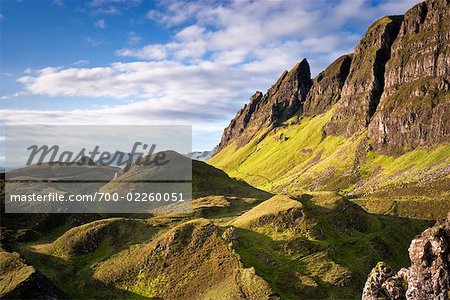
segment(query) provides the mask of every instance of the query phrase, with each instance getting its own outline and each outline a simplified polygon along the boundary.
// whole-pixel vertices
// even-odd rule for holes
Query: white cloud
[[[130,8],[137,7],[141,4],[142,0],[94,0],[87,3],[87,7],[91,15],[121,15],[122,11]]]
[[[131,45],[135,45],[139,44],[142,38],[135,33],[136,32],[132,32],[134,31],[128,33],[128,39],[127,43]]]
[[[74,66],[84,66],[90,64],[90,61],[88,60],[81,59],[71,64]]]
[[[21,77],[18,81],[24,84],[29,92],[35,94],[53,96],[75,96],[121,98],[135,98],[139,100],[143,98],[153,98],[158,100],[162,97],[167,95],[180,101],[201,101],[197,104],[207,105],[211,102],[226,102],[232,100],[232,96],[248,92],[248,86],[260,86],[264,81],[257,77],[258,73],[253,70],[245,70],[245,65],[241,68],[231,68],[225,64],[204,61],[195,65],[185,65],[179,62],[169,61],[148,61],[146,62],[114,63],[106,67],[84,68],[48,68],[42,69],[33,74]],[[243,75],[247,75],[248,81],[241,81]]]
[[[93,0],[87,5],[94,7],[99,7],[107,5],[123,5],[136,6],[140,5],[142,1],[140,0]]]
[[[59,96],[117,98],[131,103],[83,110],[62,111],[0,110],[8,122],[38,122],[82,123],[101,122],[119,124],[142,122],[190,124],[218,137],[224,127],[240,106],[244,104],[255,90],[267,90],[284,69],[289,69],[297,62],[306,57],[310,63],[313,74],[317,74],[340,55],[351,52],[367,26],[380,16],[402,13],[416,0],[386,0],[373,6],[372,2],[360,0],[322,1],[233,1],[221,3],[199,1],[195,2],[161,2],[159,9],[149,11],[147,17],[168,27],[173,34],[167,43],[156,43],[139,46],[141,39],[135,32],[129,32],[127,42],[129,47],[117,50],[115,55],[140,61],[115,63],[102,67],[83,67],[46,68],[26,73],[20,80],[28,93],[55,97]],[[88,5],[93,11],[104,10],[119,13],[124,0],[94,0]],[[84,43],[93,47],[100,45],[104,42],[87,36]],[[141,1],[135,1],[134,5],[139,5]]]
[[[65,4],[63,0],[54,0],[52,3],[53,5],[61,7],[65,7]]]
[[[105,43],[104,42],[104,41],[100,39],[89,37],[87,37],[83,39],[83,40],[86,45],[90,47],[97,47]]]
[[[115,52],[118,56],[150,60],[170,60],[187,62],[209,60],[233,65],[247,63],[258,65],[264,69],[268,60],[261,56],[261,52],[269,56],[280,55],[285,58],[275,58],[269,62],[293,64],[304,56],[310,60],[313,73],[316,74],[332,62],[326,60],[351,51],[367,26],[377,18],[392,13],[404,12],[414,0],[405,0],[401,1],[387,0],[374,6],[368,1],[345,0],[328,2],[307,1],[233,1],[225,3],[180,1],[176,2],[161,2],[160,10],[150,10],[147,17],[168,27],[177,26],[172,40],[164,44],[151,44],[138,48],[126,48]],[[289,65],[281,64],[278,69],[289,68]],[[356,28],[359,32],[351,31],[349,27]],[[281,50],[290,52],[284,55]]]
[[[0,100],[7,100],[15,98],[21,97],[28,94],[27,92],[18,92],[14,93],[6,95],[0,96]]]
[[[126,57],[131,57],[143,59],[154,60],[162,60],[166,58],[167,56],[167,47],[170,45],[152,44],[139,49],[127,49],[127,48],[116,51],[116,55]]]
[[[101,29],[105,29],[106,27],[106,23],[104,19],[100,19],[94,23],[94,26]]]

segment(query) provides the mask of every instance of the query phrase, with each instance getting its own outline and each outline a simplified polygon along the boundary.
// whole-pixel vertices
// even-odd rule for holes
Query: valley
[[[181,174],[182,179],[192,180],[192,209],[178,212],[69,214],[6,214],[1,200],[0,297],[7,299],[252,299],[433,299],[440,296],[447,300],[449,287],[450,232],[448,219],[435,223],[450,213],[450,69],[450,3],[446,0],[428,0],[414,6],[403,15],[382,17],[371,25],[352,53],[339,57],[313,79],[308,61],[304,58],[290,70],[284,72],[266,93],[256,92],[225,129],[220,143],[207,162],[192,159],[192,174]],[[125,179],[140,182],[135,189],[145,188],[145,181],[161,175],[152,166],[134,163],[117,173],[117,168],[90,166],[90,170],[109,177],[109,182],[90,184],[85,189],[124,193],[128,189],[119,182]],[[169,159],[184,162],[189,159],[175,152],[169,152]],[[202,159],[211,155],[207,151],[190,155]],[[430,277],[441,285],[437,288],[427,286]],[[55,176],[68,176],[52,166]],[[33,173],[38,174],[43,170],[33,166]],[[24,174],[15,170],[19,179]]]

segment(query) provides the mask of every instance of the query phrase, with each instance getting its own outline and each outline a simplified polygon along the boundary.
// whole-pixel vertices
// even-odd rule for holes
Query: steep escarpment
[[[309,64],[305,58],[293,67],[291,71],[284,71],[275,84],[264,94],[258,91],[252,96],[249,103],[242,108],[224,131],[219,147],[216,149],[216,153],[223,149],[234,141],[239,146],[245,145],[261,131],[280,124],[293,116],[301,110],[307,94],[311,86],[311,77]]]
[[[440,221],[433,227],[426,230],[412,241],[408,251],[411,262],[411,266],[406,269],[404,268],[397,272],[381,262],[374,268],[368,278],[364,288],[363,296],[363,300],[396,299],[418,300],[431,299],[448,299],[448,295],[450,288],[450,268],[449,264],[450,254],[450,215],[444,220]]]
[[[391,57],[386,66],[384,91],[379,106],[369,126],[369,135],[377,150],[391,154],[397,154],[412,150],[419,145],[448,141],[450,134],[450,100],[450,11],[449,2],[445,0],[433,0],[421,3],[406,12],[399,34],[392,46]]]
[[[448,199],[448,182],[447,177],[450,173],[450,107],[450,53],[448,44],[450,39],[450,3],[443,0],[430,0],[412,7],[404,16],[387,16],[374,22],[357,45],[353,54],[340,57],[324,71],[314,78],[303,103],[288,106],[287,114],[266,126],[251,120],[264,111],[273,116],[272,111],[262,106],[267,96],[257,93],[225,130],[220,148],[208,162],[223,169],[230,175],[241,178],[262,189],[291,194],[299,191],[338,190],[353,194],[366,195],[381,189],[395,189],[397,195],[403,195],[408,186],[428,186],[433,191],[420,190],[421,200],[428,200],[432,194],[442,200]],[[277,102],[288,104],[292,90],[281,91],[293,85],[280,84],[289,76],[286,72],[271,89],[278,95]],[[384,207],[382,212],[398,210],[397,203]],[[418,216],[419,209],[413,215]]]
[[[333,105],[339,101],[341,96],[342,88],[349,73],[352,57],[351,55],[343,55],[334,61],[333,63],[317,76],[313,80],[312,86],[308,94],[304,104],[304,114],[307,116],[311,116],[323,113],[330,109]]]
[[[384,81],[384,71],[385,65],[390,56],[390,48],[398,33],[402,20],[402,16],[393,16],[383,18],[374,23],[368,30],[355,49],[349,74],[342,89],[341,100],[338,105],[335,113],[328,125],[326,130],[328,134],[344,134],[347,136],[351,136],[356,132],[364,131],[377,107],[381,95],[383,91]]]

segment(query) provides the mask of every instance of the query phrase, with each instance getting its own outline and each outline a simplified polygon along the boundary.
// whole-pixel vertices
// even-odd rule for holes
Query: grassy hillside
[[[264,299],[273,293],[269,285],[252,270],[244,267],[239,258],[228,245],[226,240],[221,237],[219,228],[206,219],[197,219],[180,222],[167,219],[153,218],[145,221],[129,219],[108,219],[91,223],[72,229],[50,244],[38,242],[22,246],[21,251],[29,261],[33,262],[59,289],[76,298],[116,298],[145,299],[156,297],[175,299],[236,299],[245,297],[247,299]],[[100,232],[99,227],[110,230]],[[128,227],[136,230],[126,232]],[[141,223],[138,227],[131,225]]]
[[[305,196],[298,201],[284,196],[276,196],[266,201],[229,223],[236,227],[239,238],[235,243],[237,252],[247,266],[254,266],[257,273],[262,276],[283,299],[360,299],[362,287],[371,264],[382,259],[400,267],[408,264],[407,251],[410,241],[427,223],[388,216],[370,215],[358,206],[332,193],[321,192],[309,197]]]
[[[208,216],[224,214],[238,210],[246,210],[263,200],[269,198],[271,194],[253,187],[246,183],[245,181],[229,177],[225,172],[214,167],[204,162],[192,160],[192,195],[193,199],[191,208],[188,212],[194,211],[198,216]],[[138,166],[132,166],[128,171],[103,186],[99,191],[103,192],[127,194],[132,189],[136,191],[148,192],[149,186],[147,183],[130,183],[127,181],[142,181],[151,179],[154,175],[154,168]],[[183,156],[182,160],[190,160]]]
[[[393,217],[372,215],[335,193],[320,192],[295,199],[281,195],[274,196],[244,213],[237,211],[225,218],[209,220],[198,219],[193,216],[175,217],[152,217],[147,219],[113,218],[96,221],[73,228],[57,237],[44,238],[34,242],[22,244],[18,247],[19,252],[33,265],[37,268],[61,291],[76,298],[94,297],[99,298],[119,297],[137,299],[147,297],[157,297],[173,299],[262,299],[277,299],[278,295],[283,299],[356,299],[360,297],[362,286],[372,265],[382,259],[398,269],[408,264],[407,251],[410,240],[429,223]]]
[[[333,108],[326,113],[312,117],[303,117],[298,121],[294,118],[254,139],[243,147],[237,148],[235,144],[231,144],[210,159],[209,163],[224,170],[231,176],[244,179],[251,184],[266,191],[295,195],[302,192],[321,191],[339,191],[355,198],[366,197],[373,193],[373,197],[364,202],[371,200],[373,205],[365,205],[369,209],[375,205],[376,199],[382,197],[381,191],[397,189],[396,196],[403,201],[429,200],[430,196],[440,201],[447,211],[450,210],[449,196],[450,185],[449,181],[450,151],[450,143],[444,143],[431,146],[423,146],[398,157],[381,155],[372,150],[371,145],[366,133],[349,137],[324,135],[324,126],[333,116]],[[428,187],[428,191],[409,195],[407,185],[415,185],[419,183]],[[402,215],[406,216],[421,217],[415,212],[405,208]],[[431,212],[431,217],[440,217],[439,211]],[[388,213],[389,209],[379,209],[375,212]]]

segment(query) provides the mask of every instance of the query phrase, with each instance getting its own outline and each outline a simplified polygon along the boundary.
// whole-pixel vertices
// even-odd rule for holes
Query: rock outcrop
[[[303,109],[305,115],[312,116],[324,113],[340,100],[342,88],[349,73],[352,57],[351,55],[343,55],[337,59],[327,68],[313,79],[312,86],[306,98]]]
[[[294,115],[312,117],[326,112],[334,106],[333,115],[323,130],[326,135],[343,135],[350,137],[356,134],[367,133],[374,148],[380,154],[399,155],[412,150],[421,145],[445,142],[450,140],[450,85],[450,0],[428,0],[413,7],[403,16],[385,16],[371,25],[351,55],[345,55],[339,58],[324,71],[311,81],[309,74],[309,66],[305,59],[289,72],[285,71],[277,82],[264,95],[260,92],[255,93],[248,104],[240,111],[225,130],[217,153],[228,145],[234,143],[240,148],[255,137],[263,138],[268,129],[278,126]]]
[[[383,262],[379,262],[375,268],[371,272],[365,285],[362,298],[364,300],[393,299],[404,299],[407,286],[407,280],[405,277],[407,270],[402,268],[398,273],[392,269]]]
[[[421,3],[406,12],[399,34],[392,46],[391,57],[386,66],[384,91],[378,108],[369,126],[369,135],[377,150],[389,154],[400,154],[413,149],[420,145],[436,142],[448,141],[450,137],[450,82],[450,8],[449,0],[430,0]]]
[[[263,129],[278,125],[291,118],[297,113],[302,112],[303,103],[312,84],[309,64],[305,58],[299,63],[295,65],[291,71],[284,71],[275,84],[264,94],[258,91],[252,96],[249,103],[242,108],[224,131],[219,147],[216,149],[216,153],[221,150],[234,141],[238,147],[244,145],[259,133]]]
[[[353,56],[349,74],[342,89],[341,100],[331,121],[327,126],[326,130],[328,134],[344,134],[351,137],[355,132],[362,132],[367,126],[378,105],[380,97],[383,91],[385,65],[390,56],[390,48],[398,33],[402,20],[403,16],[390,16],[382,18],[374,23],[368,30],[355,49]]]
[[[449,299],[450,279],[450,213],[445,220],[440,221],[433,227],[426,230],[420,235],[413,240],[409,248],[409,255],[411,262],[411,266],[407,269],[401,269],[398,273],[388,267],[383,263],[379,263],[373,270],[369,276],[364,289],[363,296],[363,300],[394,299],[420,300],[445,299]]]

